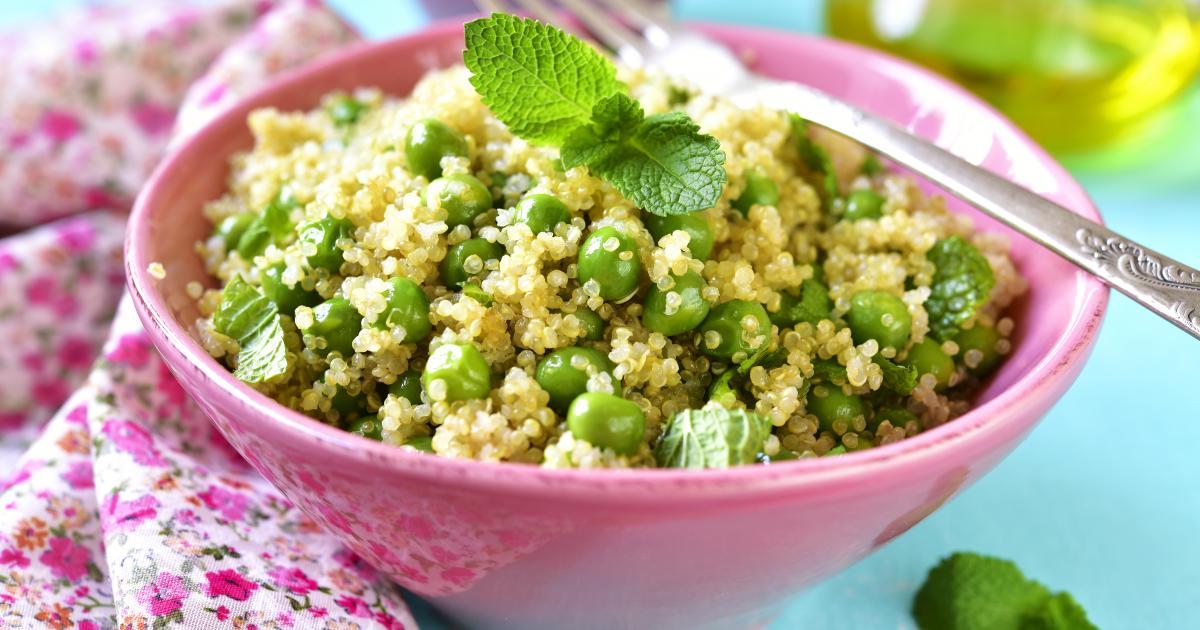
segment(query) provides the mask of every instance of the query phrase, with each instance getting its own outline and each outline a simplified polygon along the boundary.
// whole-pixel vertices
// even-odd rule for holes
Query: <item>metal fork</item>
[[[683,28],[640,0],[558,0],[572,15],[625,63],[634,66],[652,66],[700,86],[705,92],[725,96],[739,106],[762,105],[796,113],[812,122],[842,134],[885,155],[1087,271],[1200,340],[1200,271],[1149,249],[912,134],[883,119],[807,86],[768,79],[750,72],[729,49],[699,33]],[[562,16],[547,0],[511,0],[521,10],[549,23],[559,23]],[[475,0],[483,12],[505,12],[504,0]]]

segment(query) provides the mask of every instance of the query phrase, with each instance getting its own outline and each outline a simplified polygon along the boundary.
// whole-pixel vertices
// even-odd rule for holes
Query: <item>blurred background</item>
[[[980,551],[1015,560],[1031,577],[1073,593],[1101,628],[1200,628],[1200,536],[1200,465],[1194,452],[1200,441],[1200,415],[1194,395],[1200,373],[1200,349],[1191,338],[1116,294],[1092,358],[1077,383],[1023,445],[990,475],[905,535],[852,569],[797,597],[772,628],[913,628],[908,606],[929,567],[956,550]],[[1194,266],[1200,266],[1200,93],[1195,78],[1200,61],[1200,3],[1189,0],[673,0],[669,9],[678,18],[757,26],[847,39],[912,59],[968,87],[1001,109],[1058,157],[1085,186],[1113,229]],[[414,31],[432,20],[474,9],[464,0],[327,0],[372,39]],[[79,1],[0,2],[0,28],[13,28]],[[447,628],[427,606],[415,602],[425,628]]]

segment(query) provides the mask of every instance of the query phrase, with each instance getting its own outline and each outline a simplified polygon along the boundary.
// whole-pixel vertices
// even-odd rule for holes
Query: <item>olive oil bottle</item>
[[[1067,151],[1090,148],[1110,142],[1136,129],[1147,116],[1189,85],[1200,63],[1200,5],[1190,0],[828,0],[826,17],[830,34],[906,56],[949,77],[990,101],[1048,148]]]

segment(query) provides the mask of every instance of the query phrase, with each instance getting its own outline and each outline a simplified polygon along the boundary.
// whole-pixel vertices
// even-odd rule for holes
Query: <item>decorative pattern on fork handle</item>
[[[1181,298],[1168,306],[1178,317],[1181,324],[1190,328],[1196,334],[1200,334],[1200,313],[1196,304],[1200,304],[1200,273],[1174,264],[1163,264],[1159,257],[1148,253],[1135,243],[1113,236],[1107,238],[1097,235],[1085,228],[1079,228],[1075,234],[1082,252],[1111,268],[1112,272],[1123,276],[1133,282],[1161,287],[1174,293],[1194,294],[1191,301]]]

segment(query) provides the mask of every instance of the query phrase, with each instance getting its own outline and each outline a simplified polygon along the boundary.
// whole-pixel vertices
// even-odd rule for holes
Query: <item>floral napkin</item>
[[[191,132],[228,101],[256,87],[265,78],[358,37],[335,15],[315,0],[210,0],[196,5],[164,0],[92,7],[36,29],[0,37],[0,222],[11,234],[0,240],[0,628],[239,628],[416,628],[414,621],[396,589],[289,503],[232,451],[166,370],[123,294],[121,251],[124,211],[172,138]]]

